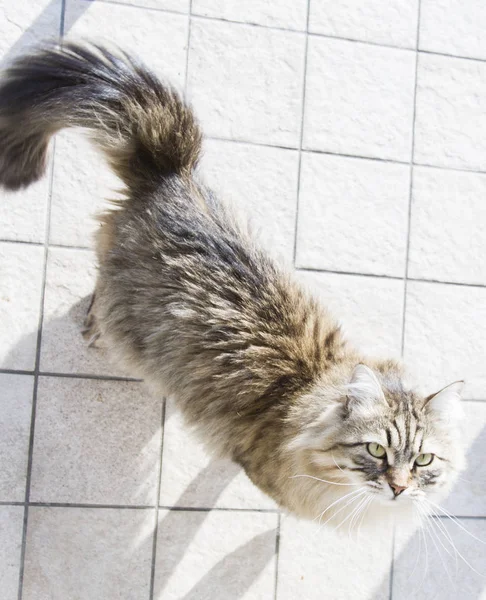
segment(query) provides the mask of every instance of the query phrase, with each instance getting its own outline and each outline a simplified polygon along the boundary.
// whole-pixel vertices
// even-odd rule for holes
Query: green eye
[[[385,449],[382,445],[375,443],[368,443],[367,445],[367,449],[368,451],[373,457],[381,459],[385,457],[386,453]]]
[[[416,458],[415,463],[418,466],[422,467],[427,466],[431,464],[434,458],[434,455],[429,453],[425,453],[427,454],[421,454]]]

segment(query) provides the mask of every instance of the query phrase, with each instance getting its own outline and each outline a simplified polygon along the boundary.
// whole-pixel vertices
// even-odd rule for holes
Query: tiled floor
[[[453,538],[466,563],[445,553],[446,539],[383,526],[356,539],[284,515],[233,465],[212,460],[182,425],[170,402],[155,398],[97,351],[87,349],[79,331],[95,275],[91,236],[96,225],[91,217],[118,184],[81,136],[71,132],[57,137],[47,177],[26,192],[0,195],[0,595],[3,600],[185,600],[444,599],[486,599],[486,546],[460,529],[486,541],[486,93],[486,5],[483,0],[145,0],[0,0],[0,54],[5,62],[40,39],[56,36],[106,38],[138,53],[150,66],[188,93],[208,137],[201,170],[206,179],[250,217],[256,233],[269,251],[294,265],[303,282],[317,289],[358,345],[370,352],[404,357],[427,391],[465,376],[469,467],[445,505],[459,521],[438,520],[437,526]]]

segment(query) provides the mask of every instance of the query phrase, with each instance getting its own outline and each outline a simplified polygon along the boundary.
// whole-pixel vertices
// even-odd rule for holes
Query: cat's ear
[[[346,387],[346,400],[345,407],[348,413],[356,416],[365,418],[368,417],[380,409],[387,407],[388,405],[381,386],[374,372],[368,367],[363,364],[358,364],[355,368],[352,375],[350,383]]]
[[[443,421],[448,421],[461,418],[463,412],[461,400],[461,396],[464,385],[464,381],[456,381],[426,399],[425,404],[426,410],[435,417]]]

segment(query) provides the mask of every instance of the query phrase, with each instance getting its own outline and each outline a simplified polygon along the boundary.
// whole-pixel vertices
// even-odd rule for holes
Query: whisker
[[[315,517],[314,521],[318,519],[322,519],[322,516],[330,509],[335,505],[344,500],[352,495],[358,493],[356,492],[363,491],[360,489],[358,490],[354,490],[337,499],[323,511],[318,515]]]
[[[354,496],[343,506],[336,512],[329,517],[321,526],[320,524],[320,528],[324,527],[328,522],[334,518],[339,514],[346,508],[349,506],[365,494],[366,494],[366,490],[359,490],[360,493]],[[327,508],[325,512],[327,512]]]
[[[450,552],[446,549],[442,542],[438,537],[436,532],[433,528],[430,522],[430,518],[425,517],[424,522],[426,529],[426,531],[429,535],[431,540],[435,547],[440,559],[446,573],[452,585],[455,590],[455,585],[452,580],[442,555],[432,534],[434,534],[435,538],[439,541],[446,552],[451,556]]]
[[[464,527],[462,525],[456,518],[449,514],[443,509],[440,506],[436,505],[427,499],[427,502],[435,506],[445,514],[449,518],[459,527],[469,535],[484,544],[485,542],[481,540],[475,536]],[[466,565],[474,572],[482,578],[486,578],[486,575],[476,570],[462,554],[457,548],[457,547],[454,543],[454,549],[457,554]]]
[[[441,511],[445,516],[451,520],[460,528],[471,537],[481,543],[486,545],[485,541],[479,538],[472,533],[465,527],[462,524],[454,515],[452,515],[447,511],[438,505],[434,503],[428,499],[425,499],[427,503]]]
[[[337,463],[335,459],[332,450],[331,452],[331,456],[333,460],[333,461],[338,469],[344,473],[345,472]]]
[[[303,474],[298,474],[300,475],[289,476],[290,479],[303,477],[308,478],[319,481],[324,483],[341,486],[355,486],[360,485],[362,484],[344,483],[335,482],[331,481],[322,479],[311,475]]]
[[[360,506],[363,500],[363,498],[362,497],[358,505],[347,515],[345,517],[339,524],[338,526],[334,528],[334,532],[337,532],[344,523],[353,516],[355,512]],[[349,504],[351,504],[355,501],[359,499],[361,497],[356,496]]]

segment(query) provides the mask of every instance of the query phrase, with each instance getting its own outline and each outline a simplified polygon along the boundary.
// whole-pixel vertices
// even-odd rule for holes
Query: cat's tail
[[[105,154],[111,166],[130,189],[156,184],[162,177],[170,174],[189,175],[198,160],[201,144],[201,133],[193,114],[173,89],[163,84],[143,66],[122,52],[113,53],[102,47],[68,43],[62,49],[48,48],[19,58],[4,73],[0,82],[0,185],[11,190],[27,186],[41,177],[45,170],[48,144],[52,135],[65,127],[82,127],[90,130],[95,142]]]

